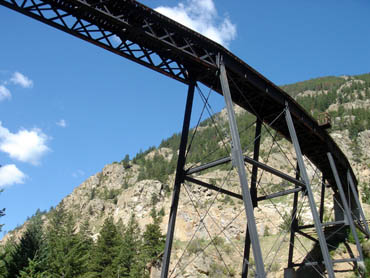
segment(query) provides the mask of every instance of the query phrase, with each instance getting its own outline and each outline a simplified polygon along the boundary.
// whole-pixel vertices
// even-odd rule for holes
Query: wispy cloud
[[[62,119],[57,122],[56,123],[57,125],[63,128],[67,127],[67,124],[65,120],[63,119]]]
[[[236,38],[237,31],[236,30],[236,25],[231,22],[229,18],[224,16],[222,20],[219,17],[213,0],[188,0],[184,2],[180,2],[176,7],[161,6],[155,9],[158,12],[182,24],[227,47],[228,47],[230,42]]]
[[[30,163],[34,165],[40,164],[40,160],[42,156],[51,150],[47,147],[46,143],[49,137],[43,133],[40,129],[36,128],[30,129],[32,130],[21,129],[16,133],[11,133],[7,128],[3,127],[0,121],[0,150],[8,154],[12,158],[24,162]]]
[[[80,170],[75,171],[77,172],[72,173],[72,176],[75,178],[81,177],[85,175],[85,172],[84,171],[79,169]]]
[[[19,72],[15,72],[12,76],[10,80],[13,84],[19,85],[24,88],[32,88],[33,86],[33,81],[26,76]]]
[[[0,101],[2,101],[6,99],[10,99],[11,98],[11,94],[9,90],[9,88],[8,90],[5,86],[1,85],[0,86]]]
[[[22,172],[13,164],[8,164],[10,165],[5,165],[1,167],[0,168],[0,187],[9,186],[15,184],[22,184],[26,178],[26,175]]]
[[[122,42],[120,38],[116,35],[113,35],[112,39],[113,37],[113,42],[114,42],[118,44],[120,44]]]

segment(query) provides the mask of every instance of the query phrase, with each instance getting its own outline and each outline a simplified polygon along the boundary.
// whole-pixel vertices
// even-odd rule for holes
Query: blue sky
[[[159,144],[161,140],[181,130],[187,87],[175,81],[76,38],[0,6],[0,165],[0,186],[5,190],[0,195],[0,207],[6,207],[6,216],[0,219],[0,223],[6,223],[3,229],[9,230],[22,223],[39,208],[43,210],[54,206],[84,180],[102,169],[105,164],[120,160],[127,154],[134,156],[140,149],[144,150],[150,146]],[[328,75],[357,74],[370,72],[370,38],[369,34],[370,18],[370,2],[366,0],[289,1],[203,0],[145,0],[144,4],[180,18],[193,27],[224,44],[233,52],[276,84],[280,85]],[[216,111],[222,107],[222,98],[214,96],[212,100]],[[200,104],[198,100],[195,115],[199,112]]]

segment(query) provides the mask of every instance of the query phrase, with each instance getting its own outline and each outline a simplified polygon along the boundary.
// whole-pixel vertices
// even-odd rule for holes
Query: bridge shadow
[[[317,242],[313,247],[308,253],[302,261],[302,265],[296,271],[296,277],[305,278],[322,278],[325,273],[325,266],[323,263],[323,257],[321,251],[320,246]],[[340,243],[344,243],[347,251],[351,258],[355,258],[354,254],[346,241],[347,240],[349,231],[347,227],[340,230],[332,232],[333,231],[325,231],[325,235],[327,239],[327,241],[329,252],[332,252],[338,249]],[[334,272],[348,272],[352,271],[357,266],[355,265],[350,269],[344,269]],[[308,262],[317,262],[313,265],[303,265]]]

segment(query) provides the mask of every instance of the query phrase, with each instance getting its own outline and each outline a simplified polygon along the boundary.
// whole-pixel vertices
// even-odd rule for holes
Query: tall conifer
[[[113,221],[113,217],[108,217],[105,221],[101,230],[93,252],[92,259],[92,263],[91,267],[92,273],[96,273],[94,277],[101,278],[116,278],[117,269],[115,268],[113,263],[118,255],[119,251],[119,247],[121,244],[121,237]]]
[[[137,221],[134,214],[132,214],[128,223],[126,227],[123,228],[122,242],[120,248],[119,246],[119,251],[118,255],[114,261],[113,264],[119,275],[119,277],[129,277],[131,270],[136,262],[135,261],[138,255],[139,249],[141,245],[140,229]]]

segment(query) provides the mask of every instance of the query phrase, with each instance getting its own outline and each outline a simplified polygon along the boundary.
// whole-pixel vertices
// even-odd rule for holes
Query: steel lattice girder
[[[221,87],[216,75],[218,69],[217,58],[219,54],[223,57],[225,66],[230,80],[230,89],[233,102],[239,105],[267,123],[271,118],[275,118],[288,103],[301,145],[302,151],[321,171],[332,186],[336,186],[326,155],[327,151],[332,153],[341,179],[345,180],[348,169],[356,187],[357,180],[347,159],[343,153],[324,129],[299,105],[286,93],[222,46],[141,4],[133,0],[108,1],[70,0],[0,0],[0,4],[43,22],[54,27],[154,70],[189,85],[189,73],[193,74],[197,80],[221,94]],[[285,122],[281,120],[275,122],[272,127],[290,140],[289,133]]]

